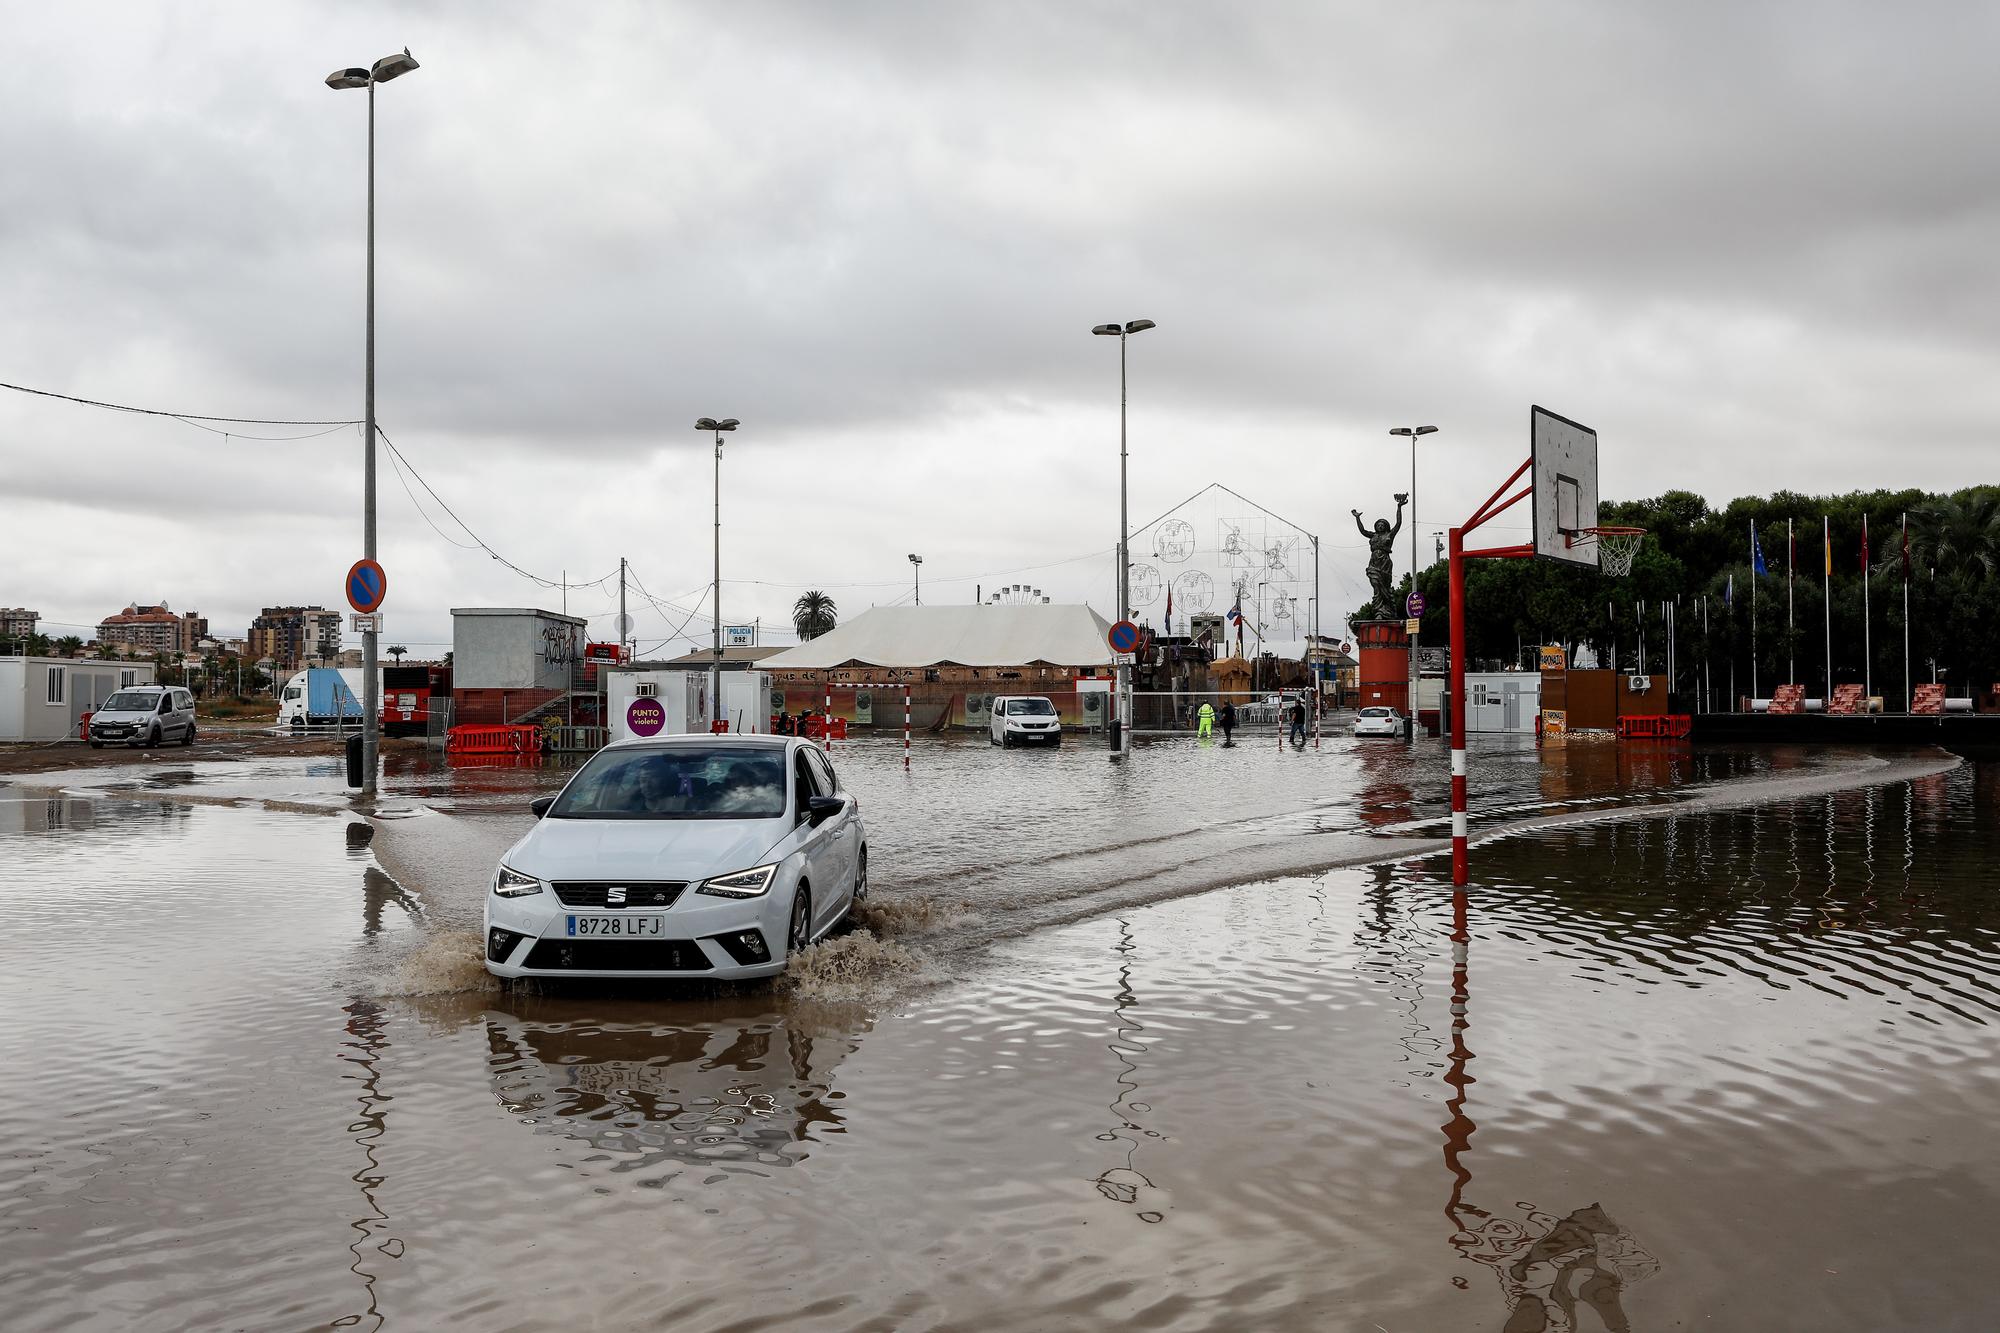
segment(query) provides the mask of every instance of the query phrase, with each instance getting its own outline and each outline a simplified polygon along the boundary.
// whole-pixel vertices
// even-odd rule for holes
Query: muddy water
[[[974,966],[887,1005],[768,992],[411,993],[409,962],[438,909],[378,871],[362,823],[119,794],[0,801],[10,927],[0,953],[1,1304],[9,1329],[430,1327],[1491,1329],[1714,1328],[1989,1329],[1995,1320],[1982,1239],[2000,1192],[1988,1128],[1999,1109],[1999,771],[1971,765],[1949,775],[1732,811],[1677,813],[1490,843],[1461,902],[1424,862],[1246,884],[1029,933],[999,933]],[[1516,785],[1521,802],[1578,799],[1535,778]],[[916,821],[883,814],[878,836],[914,842]]]

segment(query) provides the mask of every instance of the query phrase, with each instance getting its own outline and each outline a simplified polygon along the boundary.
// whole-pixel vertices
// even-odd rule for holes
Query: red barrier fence
[[[1691,715],[1683,714],[1663,715],[1626,715],[1619,717],[1617,733],[1620,739],[1686,739],[1691,733]]]
[[[451,727],[447,733],[446,755],[539,755],[542,751],[542,733],[539,727],[531,725],[483,725],[465,724]]]

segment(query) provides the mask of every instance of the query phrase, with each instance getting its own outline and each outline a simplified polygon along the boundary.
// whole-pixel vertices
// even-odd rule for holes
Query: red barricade
[[[826,732],[826,720],[824,716],[815,714],[808,719],[805,725],[804,735],[812,739],[824,739]],[[848,724],[846,719],[835,716],[832,720],[834,740],[848,740]]]
[[[532,725],[482,725],[465,724],[451,727],[447,734],[447,754],[484,755],[539,755],[542,751],[542,733],[540,728]]]
[[[1623,715],[1618,720],[1617,733],[1620,739],[1686,739],[1691,733],[1692,717],[1685,714],[1668,715]]]

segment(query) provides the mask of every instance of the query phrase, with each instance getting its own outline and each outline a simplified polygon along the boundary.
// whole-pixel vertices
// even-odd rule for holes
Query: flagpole
[[[1751,522],[1753,560],[1750,575],[1752,594],[1752,623],[1750,672],[1752,684],[1752,700],[1757,696],[1758,670],[1758,610],[1759,558],[1761,554],[1754,518]]]
[[[1794,590],[1796,567],[1796,538],[1793,518],[1788,517],[1788,574],[1787,599],[1788,684],[1797,684],[1796,662],[1796,641],[1794,607]]]
[[[1823,515],[1824,566],[1823,601],[1823,617],[1826,647],[1826,673],[1825,696],[1822,703],[1823,710],[1829,708],[1832,690],[1831,667],[1830,577],[1832,562],[1830,539],[1830,516]]]
[[[1864,512],[1863,520],[1862,571],[1864,599],[1864,713],[1869,708],[1868,700],[1872,699],[1872,619],[1870,611],[1870,594],[1868,572],[1869,550],[1867,516]]]
[[[1712,676],[1711,665],[1712,655],[1708,611],[1709,598],[1705,593],[1701,599],[1702,633],[1702,665],[1703,681],[1702,686],[1703,712],[1712,711]]]
[[[1903,590],[1903,631],[1905,655],[1905,690],[1906,712],[1913,711],[1913,700],[1911,690],[1909,593],[1909,577],[1907,511],[1902,514]]]

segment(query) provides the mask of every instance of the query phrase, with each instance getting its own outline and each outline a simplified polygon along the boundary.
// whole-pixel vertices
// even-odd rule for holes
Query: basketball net
[[[1571,544],[1580,545],[1593,541],[1599,546],[1599,569],[1611,577],[1627,577],[1630,573],[1633,562],[1646,534],[1643,528],[1616,526],[1600,526],[1578,530]]]

